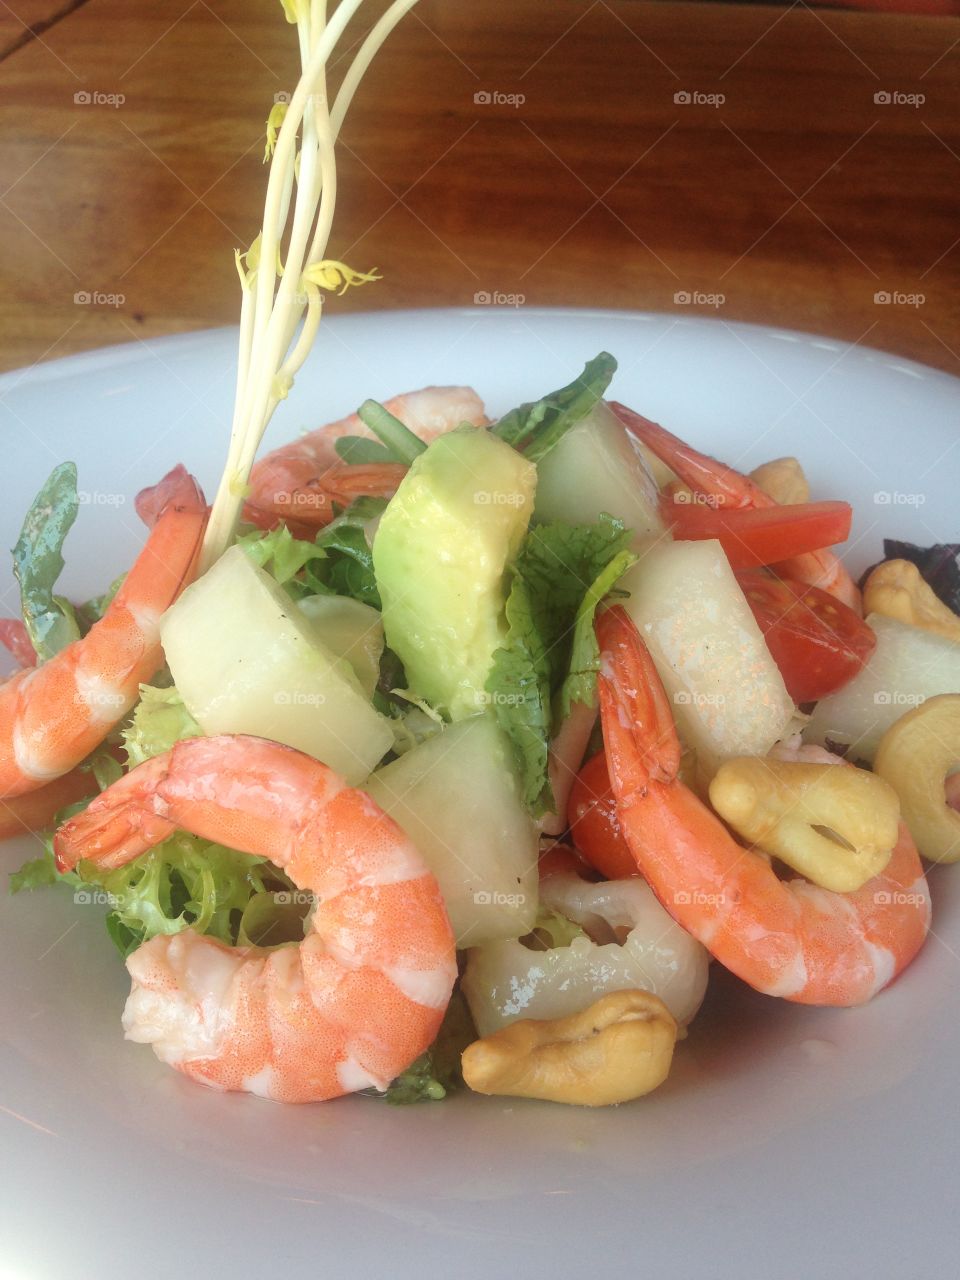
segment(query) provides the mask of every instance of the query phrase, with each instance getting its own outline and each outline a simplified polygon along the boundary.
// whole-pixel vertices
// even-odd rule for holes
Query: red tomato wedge
[[[580,770],[573,784],[568,804],[567,814],[573,842],[590,865],[609,879],[620,879],[638,875],[638,868],[622,833],[616,813],[616,805],[608,773],[605,755],[602,751],[590,759]]]
[[[777,579],[755,571],[737,573],[737,578],[792,698],[799,703],[817,700],[839,689],[857,674],[876,647],[876,634],[853,610],[821,589],[786,579]]]
[[[842,542],[849,536],[853,512],[849,504],[841,501],[829,501],[751,509],[747,508],[713,507],[697,501],[679,502],[668,498],[661,500],[660,509],[664,521],[673,527],[674,537],[680,540],[718,539],[733,569],[748,569],[767,565]]]

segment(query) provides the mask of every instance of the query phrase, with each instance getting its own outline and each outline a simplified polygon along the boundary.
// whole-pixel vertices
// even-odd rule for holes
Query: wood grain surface
[[[359,268],[380,267],[385,279],[333,303],[344,310],[474,304],[488,294],[536,305],[634,308],[782,325],[879,347],[960,374],[960,20],[787,7],[608,0],[422,1],[393,36],[359,93],[342,136],[339,212],[330,251]],[[278,5],[258,0],[87,0],[0,61],[0,365],[10,368],[101,345],[235,322],[239,304],[233,254],[256,234],[263,193],[263,123],[272,100],[295,85],[295,38]],[[0,36],[65,6],[19,0],[5,13]],[[375,4],[347,37],[360,37],[379,11]]]

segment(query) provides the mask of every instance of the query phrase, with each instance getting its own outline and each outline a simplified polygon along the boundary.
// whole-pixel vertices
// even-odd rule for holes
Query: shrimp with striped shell
[[[133,986],[122,1017],[127,1039],[152,1044],[159,1058],[195,1080],[217,1089],[249,1092],[278,1101],[304,1102],[328,1099],[371,1086],[383,1089],[434,1041],[457,975],[453,934],[437,882],[400,828],[366,795],[310,756],[271,741],[238,734],[185,740],[127,773],[57,832],[54,849],[61,869],[72,868],[83,857],[105,868],[121,866],[180,829],[244,852],[266,856],[316,901],[302,944],[232,947],[190,930],[151,938],[127,958]]]
[[[335,506],[344,507],[359,496],[391,498],[406,473],[407,467],[397,462],[351,463],[340,458],[335,447],[337,440],[352,435],[372,440],[376,438],[356,413],[321,427],[265,455],[252,468],[244,519],[265,530],[283,521],[295,535],[309,537],[334,518]],[[427,443],[464,422],[476,426],[487,425],[483,403],[470,387],[430,387],[398,395],[384,402],[384,408]]]
[[[611,608],[596,623],[601,652],[600,705],[607,756],[622,834],[641,872],[671,916],[735,974],[761,992],[808,1004],[851,1006],[866,1001],[891,982],[919,951],[930,928],[930,900],[918,852],[904,823],[886,868],[856,891],[838,894],[801,879],[781,880],[765,857],[738,844],[718,817],[679,780],[680,749],[668,699],[639,633],[621,608]]]
[[[159,632],[159,617],[174,602],[194,571],[208,512],[197,482],[179,465],[155,486],[137,496],[137,511],[152,529],[147,542],[103,617],[81,638],[74,641],[39,666],[24,668],[0,686],[0,799],[34,791],[73,770],[129,712],[139,697],[139,684],[150,680],[163,663]]]

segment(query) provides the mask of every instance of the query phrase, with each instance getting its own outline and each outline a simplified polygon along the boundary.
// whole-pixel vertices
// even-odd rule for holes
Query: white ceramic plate
[[[0,1059],[0,1273],[4,1278],[301,1275],[420,1277],[557,1277],[597,1273],[682,1277],[914,1277],[956,1273],[957,1064],[960,1054],[960,869],[933,873],[935,936],[903,978],[866,1008],[812,1010],[758,996],[719,973],[667,1086],[644,1101],[601,1113],[458,1096],[442,1104],[395,1109],[361,1097],[296,1109],[208,1092],[158,1064],[149,1049],[123,1042],[119,1021],[127,980],[95,907],[76,907],[63,889],[0,898]],[[959,538],[960,381],[885,355],[801,335],[707,321],[622,313],[474,310],[357,316],[325,322],[317,349],[271,429],[269,444],[353,409],[362,399],[432,383],[474,383],[495,413],[565,382],[602,347],[620,359],[615,395],[731,462],[750,465],[787,452],[802,456],[817,493],[855,502],[854,570],[878,558],[884,533],[927,542]],[[54,463],[73,457],[89,500],[69,541],[66,589],[79,598],[103,588],[132,558],[143,537],[129,499],[181,459],[211,489],[225,448],[233,385],[234,333],[221,331],[98,352],[0,378],[3,495],[0,546],[12,546],[26,505]],[[0,852],[7,871],[31,852],[23,841]]]

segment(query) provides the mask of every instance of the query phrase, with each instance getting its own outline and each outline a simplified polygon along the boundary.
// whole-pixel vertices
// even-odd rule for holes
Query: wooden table
[[[521,295],[527,305],[605,306],[707,314],[797,328],[880,347],[960,374],[960,20],[783,7],[571,0],[424,0],[395,34],[359,93],[342,137],[339,212],[331,250],[358,268],[381,267],[385,279],[333,303],[340,310],[472,304],[477,294]],[[263,189],[263,122],[274,96],[295,84],[294,34],[276,4],[243,0],[6,0],[0,14],[0,133],[0,365],[10,368],[92,347],[234,322],[239,309],[232,249],[245,246],[258,229]],[[25,28],[48,24],[34,39]]]

